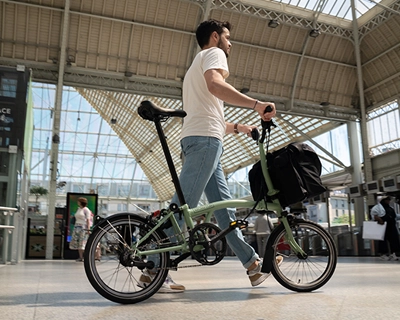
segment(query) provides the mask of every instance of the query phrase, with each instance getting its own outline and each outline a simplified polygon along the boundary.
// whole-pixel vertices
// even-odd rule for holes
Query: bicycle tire
[[[282,223],[272,232],[266,248],[272,248],[273,252],[273,257],[280,255],[284,258],[280,266],[274,258],[272,262],[272,273],[277,281],[283,286],[288,289],[297,292],[310,292],[319,289],[328,282],[334,273],[337,262],[337,248],[330,234],[319,225],[313,222],[306,220],[293,218],[289,223],[294,239],[307,255],[306,257],[300,257],[296,255],[290,247],[289,243],[285,240],[286,231]]]
[[[152,276],[151,282],[144,285],[139,280],[143,273],[143,267],[133,266],[128,265],[136,258],[135,262],[148,262],[148,257],[139,256],[135,255],[135,243],[146,234],[150,231],[152,226],[143,218],[137,215],[131,214],[118,214],[102,221],[95,227],[87,242],[84,254],[84,265],[86,274],[89,281],[95,290],[105,298],[111,301],[122,304],[133,304],[147,299],[157,292],[164,282],[168,273],[168,269],[170,261],[170,257],[168,252],[160,253],[151,257],[158,259],[159,263],[156,273]],[[141,251],[147,248],[155,249],[166,237],[164,233],[160,230],[155,230],[140,248]],[[96,261],[96,251],[100,247],[102,253],[100,261]]]

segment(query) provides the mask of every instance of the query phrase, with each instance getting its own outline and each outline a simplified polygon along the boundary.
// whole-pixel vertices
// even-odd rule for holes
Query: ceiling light
[[[278,27],[280,23],[279,22],[279,21],[273,19],[269,21],[268,25],[270,28],[274,28]]]
[[[317,38],[321,33],[322,32],[318,29],[312,29],[309,34],[309,36],[313,38]]]

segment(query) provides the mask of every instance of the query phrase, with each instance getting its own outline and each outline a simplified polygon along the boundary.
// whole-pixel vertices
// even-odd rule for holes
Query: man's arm
[[[222,70],[214,69],[210,69],[205,72],[204,75],[207,85],[209,92],[218,98],[230,104],[248,108],[253,109],[258,112],[260,116],[263,120],[268,121],[276,114],[275,104],[268,102],[262,102],[241,93],[232,86],[226,82],[223,77]],[[271,105],[272,111],[264,114],[265,108]]]
[[[251,137],[251,131],[255,128],[257,128],[257,126],[253,125],[246,125],[238,123],[232,123],[226,122],[226,128],[225,133],[228,134],[232,134],[243,133],[247,134],[247,136]],[[235,129],[236,127],[236,131]]]

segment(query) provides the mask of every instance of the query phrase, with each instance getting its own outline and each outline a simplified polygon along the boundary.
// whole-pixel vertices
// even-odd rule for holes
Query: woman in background
[[[75,261],[80,262],[84,261],[83,260],[83,255],[87,239],[90,231],[91,223],[91,211],[87,207],[88,202],[86,198],[80,197],[77,201],[78,205],[78,209],[74,215],[75,219],[75,224],[71,239],[71,241],[69,246],[71,250],[78,250],[79,258]]]
[[[400,251],[400,247],[399,234],[396,224],[396,214],[393,208],[390,206],[391,198],[390,196],[386,196],[380,200],[380,202],[371,209],[371,214],[372,220],[378,221],[378,224],[382,224],[387,223],[386,227],[385,236],[384,240],[379,242],[379,250],[381,254],[381,259],[386,260],[392,260],[396,261],[399,260],[396,254]]]

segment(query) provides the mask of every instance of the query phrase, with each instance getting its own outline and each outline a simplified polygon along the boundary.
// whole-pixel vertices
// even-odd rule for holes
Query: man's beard
[[[222,42],[220,38],[217,44],[217,47],[223,50],[226,56],[227,59],[229,57],[229,53],[222,47]]]

